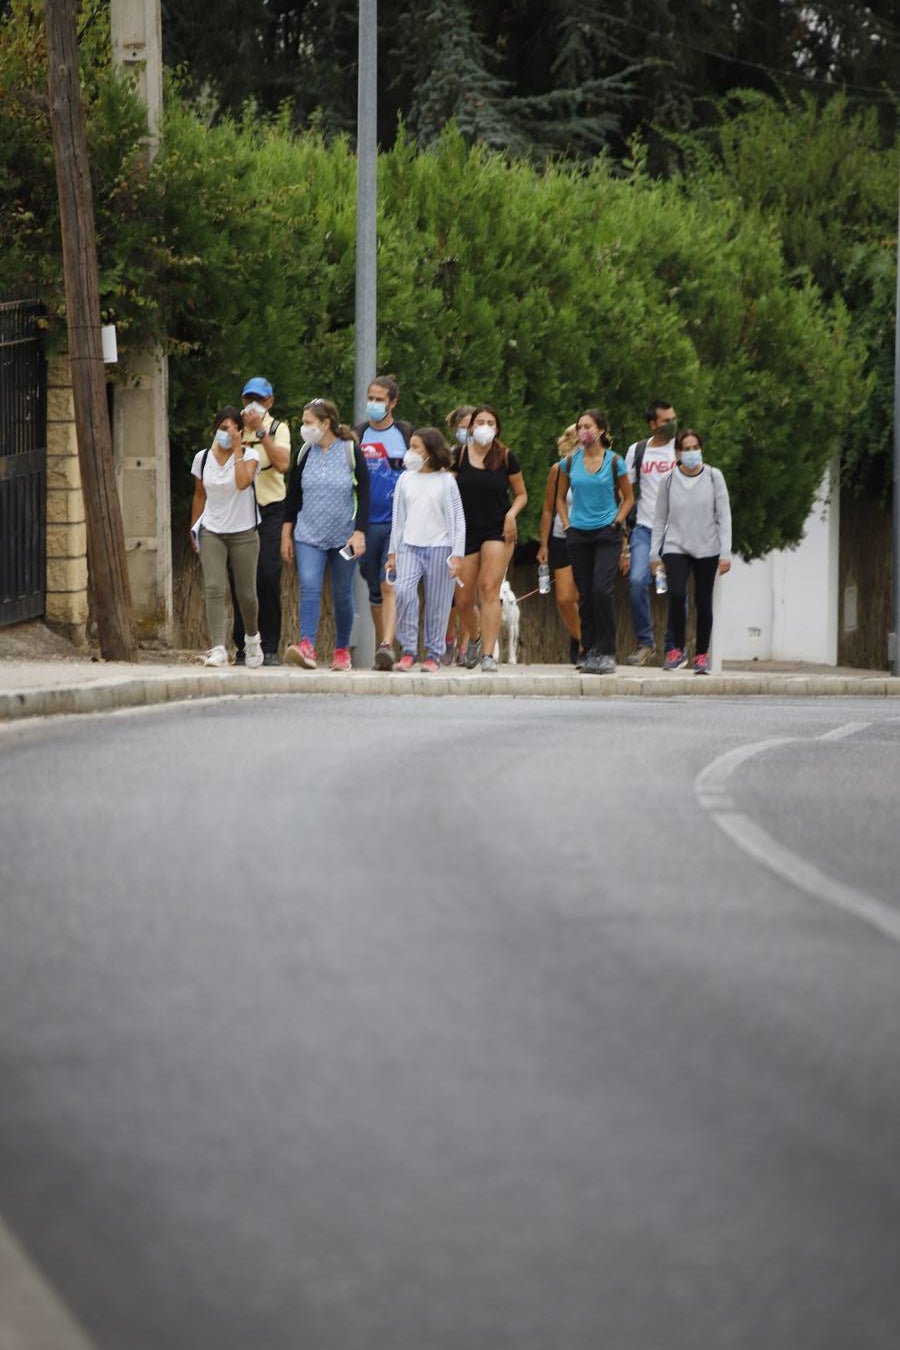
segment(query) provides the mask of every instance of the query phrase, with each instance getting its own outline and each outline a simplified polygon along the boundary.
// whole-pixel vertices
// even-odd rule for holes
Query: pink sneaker
[[[350,671],[352,667],[350,652],[348,648],[335,648],[333,654],[331,669],[335,671]]]
[[[681,669],[687,666],[688,660],[686,652],[682,649],[674,648],[667,651],[663,665],[663,669],[667,671],[673,671]]]
[[[405,652],[398,661],[394,663],[392,670],[405,673],[411,672],[415,665],[415,657]]]
[[[697,653],[694,658],[693,667],[695,675],[709,675],[709,657],[707,653]]]
[[[316,650],[309,639],[304,639],[298,644],[293,644],[288,647],[285,653],[285,663],[299,665],[308,669],[315,669],[317,662],[317,655]]]
[[[437,673],[440,669],[440,665],[438,661],[432,657],[427,657],[422,663],[420,669],[422,673]]]

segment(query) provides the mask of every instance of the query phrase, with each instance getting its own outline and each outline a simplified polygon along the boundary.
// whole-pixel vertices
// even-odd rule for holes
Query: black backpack
[[[648,437],[636,443],[634,462],[634,479],[633,490],[634,502],[625,522],[626,527],[629,531],[633,529],[637,521],[638,502],[640,497],[641,481],[641,467],[646,447],[650,438]]]

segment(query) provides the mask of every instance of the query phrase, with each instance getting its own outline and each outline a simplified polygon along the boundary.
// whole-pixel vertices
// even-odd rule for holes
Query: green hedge
[[[763,209],[690,180],[653,181],[637,162],[626,177],[601,160],[588,172],[559,164],[543,170],[468,146],[450,127],[435,146],[421,153],[403,138],[379,159],[378,368],[399,375],[402,415],[420,424],[438,423],[456,402],[490,401],[499,409],[506,439],[520,455],[531,495],[522,533],[534,535],[555,436],[585,406],[599,404],[611,417],[619,450],[644,433],[641,411],[650,396],[672,397],[683,421],[703,430],[710,460],[725,469],[733,499],[736,546],[747,558],[798,540],[826,464],[840,446],[840,429],[867,398],[864,343],[850,338],[845,305],[787,266],[779,233]],[[331,394],[347,416],[353,411],[355,160],[347,143],[292,132],[288,115],[267,123],[248,110],[241,122],[208,122],[169,93],[162,149],[151,166],[142,158],[140,111],[132,94],[102,67],[103,37],[99,23],[81,44],[92,76],[86,81],[105,316],[118,322],[120,355],[161,339],[170,351],[173,494],[186,500],[190,455],[206,437],[215,408],[235,399],[246,375],[263,372],[274,381],[280,414],[296,419],[309,396]],[[0,226],[0,285],[33,279],[53,316],[63,312],[55,197],[40,107],[26,95],[40,86],[13,23],[31,10],[32,0],[15,0],[12,21],[0,27],[0,76],[16,95],[0,100]]]

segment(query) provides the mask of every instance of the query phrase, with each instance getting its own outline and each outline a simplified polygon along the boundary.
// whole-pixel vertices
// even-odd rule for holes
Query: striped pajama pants
[[[394,588],[397,616],[397,636],[403,653],[416,656],[418,647],[419,611],[418,587],[420,579],[424,577],[425,607],[424,640],[427,656],[439,659],[445,651],[446,632],[455,584],[447,565],[450,545],[431,547],[399,544],[396,557],[397,578]]]

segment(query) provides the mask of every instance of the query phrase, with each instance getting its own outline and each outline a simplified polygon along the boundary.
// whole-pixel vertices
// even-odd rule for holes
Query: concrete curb
[[[634,673],[587,677],[567,668],[534,670],[518,666],[489,676],[476,672],[451,671],[433,675],[356,671],[348,673],[295,671],[284,669],[251,672],[244,670],[213,671],[161,669],[157,672],[109,674],[53,687],[41,686],[0,691],[0,721],[12,721],[30,717],[95,713],[173,702],[250,696],[294,694],[421,696],[429,697],[496,696],[542,698],[678,697],[753,696],[788,697],[900,696],[900,678],[820,674],[728,673],[699,678],[692,674]]]

